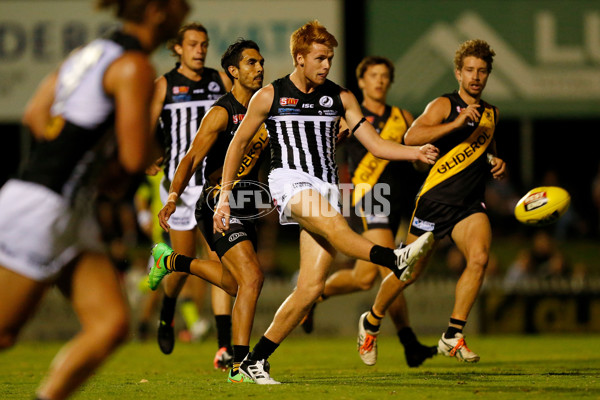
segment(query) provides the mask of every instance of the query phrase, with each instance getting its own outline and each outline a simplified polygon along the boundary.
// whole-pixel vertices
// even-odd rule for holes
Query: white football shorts
[[[106,252],[101,240],[100,230],[95,217],[93,208],[94,202],[92,197],[84,204],[79,201],[77,207],[70,206],[68,200],[43,185],[14,179],[7,181],[0,191],[0,265],[19,274],[37,281],[46,281],[55,278],[66,265],[84,251]]]
[[[300,197],[293,197],[300,192],[309,189],[314,190],[329,202],[335,212],[340,213],[342,208],[340,191],[338,185],[326,182],[302,171],[289,169],[278,168],[270,172],[268,179],[269,183],[269,187],[273,201],[279,213],[280,224],[284,225],[291,224],[297,224],[291,214],[290,206],[290,201],[297,201]],[[312,211],[307,206],[303,213]],[[321,214],[328,211],[320,210]]]
[[[195,212],[196,204],[202,193],[202,186],[186,187],[176,203],[176,210],[170,217],[168,221],[171,229],[178,231],[187,231],[196,228],[197,224],[195,217]],[[160,185],[160,197],[163,205],[167,202],[169,191],[168,182],[164,178]],[[153,216],[154,218],[158,218],[158,216]]]

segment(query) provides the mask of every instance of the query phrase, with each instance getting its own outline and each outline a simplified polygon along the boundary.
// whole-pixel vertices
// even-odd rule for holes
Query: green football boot
[[[252,379],[245,375],[241,373],[239,369],[238,368],[238,372],[234,375],[233,374],[233,369],[230,369],[228,377],[228,382],[231,383],[255,383]]]
[[[152,255],[154,259],[155,263],[151,267],[148,278],[148,285],[151,290],[156,290],[164,276],[172,272],[166,268],[166,263],[165,261],[168,256],[174,252],[167,244],[163,243],[158,243],[153,247],[152,251]]]

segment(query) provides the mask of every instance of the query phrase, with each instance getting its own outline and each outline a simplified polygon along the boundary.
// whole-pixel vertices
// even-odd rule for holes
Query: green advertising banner
[[[389,57],[396,65],[396,78],[387,100],[419,115],[429,101],[458,87],[453,74],[453,54],[463,41],[476,38],[488,41],[496,53],[492,74],[483,97],[489,102],[499,107],[504,116],[557,118],[568,117],[591,117],[600,115],[600,0],[484,0],[480,1],[408,0],[401,1],[385,0],[369,0],[367,4],[367,54]]]

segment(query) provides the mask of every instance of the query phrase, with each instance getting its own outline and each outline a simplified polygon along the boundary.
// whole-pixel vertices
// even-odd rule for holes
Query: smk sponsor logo
[[[183,94],[187,94],[189,91],[189,87],[187,86],[174,86],[172,89],[172,93],[175,95]]]
[[[295,98],[283,97],[279,100],[280,105],[285,107],[286,106],[296,106],[298,102],[298,99]]]
[[[236,125],[240,123],[243,119],[245,115],[246,114],[236,114],[232,116],[233,123]]]

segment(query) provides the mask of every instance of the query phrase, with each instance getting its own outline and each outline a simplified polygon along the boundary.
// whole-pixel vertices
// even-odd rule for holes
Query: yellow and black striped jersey
[[[441,203],[460,206],[472,203],[475,199],[483,201],[486,181],[491,176],[486,154],[489,146],[493,140],[497,116],[495,107],[481,100],[481,117],[478,123],[472,122],[432,143],[440,149],[440,157],[432,168],[419,192],[419,196]],[[462,109],[467,107],[466,103],[461,99],[458,92],[442,95],[448,98],[451,104],[451,111],[449,116],[443,123],[451,122],[456,119]]]

